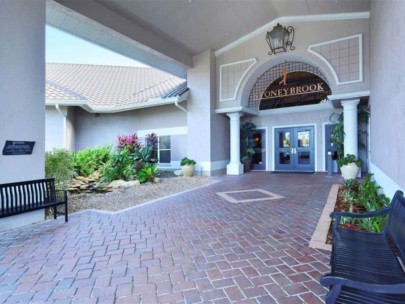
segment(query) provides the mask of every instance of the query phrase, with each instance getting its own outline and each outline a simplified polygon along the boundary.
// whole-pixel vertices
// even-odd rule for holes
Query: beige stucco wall
[[[0,105],[1,109],[0,114],[1,127],[0,136],[0,149],[2,150],[6,140],[29,141],[36,141],[32,155],[4,156],[0,154],[0,183],[12,182],[43,178],[45,173],[44,166],[45,140],[45,97],[44,93],[45,83],[45,0],[30,1],[17,0],[13,1],[0,1]],[[43,211],[27,213],[21,216],[2,219],[0,225],[1,230],[43,219]]]
[[[268,56],[269,48],[265,39],[266,30],[253,36],[216,57],[217,69],[217,109],[230,109],[242,106],[247,107],[250,93],[258,78],[269,69],[286,61],[296,61],[306,63],[319,69],[326,79],[332,91],[332,95],[366,91],[369,90],[369,18],[365,19],[283,22],[283,26],[293,26],[295,30],[295,38],[294,42],[295,50],[275,55]],[[251,120],[260,128],[265,128],[267,132],[267,170],[274,170],[274,145],[273,132],[275,127],[281,126],[304,125],[314,125],[316,132],[315,171],[321,171],[325,170],[324,164],[325,160],[324,155],[324,125],[329,123],[330,114],[341,109],[334,109],[331,104],[328,109],[308,111],[303,112],[302,108],[298,107],[288,109],[286,114],[267,115],[263,112],[256,116],[244,116],[241,121]],[[363,81],[349,84],[339,84],[327,63],[318,56],[308,51],[309,47],[315,45],[354,36],[361,34],[362,43],[360,49],[363,62],[362,69]],[[252,58],[256,61],[243,77],[234,100],[221,101],[220,91],[221,79],[221,66],[246,61]]]
[[[138,136],[140,131],[153,131],[157,132],[158,136],[169,135],[172,137],[172,161],[180,161],[182,157],[186,156],[187,152],[186,137],[187,139],[187,123],[186,118],[187,114],[173,105],[149,108],[140,110],[106,114],[99,114],[89,113],[80,108],[76,108],[75,115],[75,150],[81,150],[90,147],[109,145],[113,147],[117,144],[117,135],[128,135],[137,132]],[[178,128],[186,129],[185,134],[176,134]],[[164,133],[159,133],[159,129],[164,130]]]
[[[54,149],[61,149],[74,150],[75,146],[75,107],[60,106],[58,111],[55,106],[46,106],[45,123],[45,151],[51,151]]]
[[[65,117],[61,113],[56,110],[54,106],[46,106],[45,125],[45,151],[51,151],[54,149],[60,149],[65,148]],[[63,111],[66,113],[66,110]]]
[[[295,38],[294,42],[295,50],[275,55],[268,56],[269,48],[265,40],[266,30],[239,45],[222,54],[218,55],[216,59],[217,65],[217,77],[219,80],[220,74],[220,66],[222,65],[254,58],[258,61],[249,71],[243,79],[237,95],[236,100],[219,102],[219,87],[217,91],[217,97],[218,101],[217,108],[227,108],[242,105],[246,105],[249,94],[255,82],[265,71],[278,64],[288,61],[299,61],[304,62],[319,68],[326,78],[330,85],[333,94],[339,94],[360,91],[365,91],[369,89],[369,19],[358,19],[354,20],[348,20],[291,22],[282,25],[286,26],[290,25],[295,28]],[[363,82],[351,84],[337,85],[332,73],[330,69],[325,62],[318,57],[308,51],[308,46],[358,34],[362,34],[363,45]]]
[[[405,162],[404,158],[405,146],[405,87],[404,83],[405,61],[405,31],[402,25],[405,20],[405,1],[372,1],[370,22],[372,35],[370,47],[371,51],[370,89],[371,93],[370,99],[371,119],[371,147],[370,156],[372,168],[376,178],[387,194],[392,195],[395,190],[399,188],[405,189]]]
[[[187,141],[188,153],[188,157],[194,159],[198,162],[198,166],[197,171],[202,174],[209,175],[214,175],[220,173],[224,173],[226,165],[229,161],[229,123],[226,118],[215,113],[216,99],[216,86],[215,55],[210,51],[205,52],[193,57],[193,68],[188,69],[188,73],[187,77],[190,90],[190,102],[188,106],[187,124],[189,131]]]

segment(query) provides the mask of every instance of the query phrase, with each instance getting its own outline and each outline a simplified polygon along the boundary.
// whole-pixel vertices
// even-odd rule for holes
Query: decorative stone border
[[[329,229],[331,222],[331,218],[329,217],[330,213],[334,211],[334,209],[337,199],[338,191],[340,184],[333,184],[330,191],[325,205],[323,211],[319,220],[316,228],[309,243],[309,248],[328,250],[326,251],[331,251],[332,247],[330,244],[326,244],[327,237]]]

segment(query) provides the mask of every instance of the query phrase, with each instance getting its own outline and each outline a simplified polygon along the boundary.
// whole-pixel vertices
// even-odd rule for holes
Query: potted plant
[[[248,148],[246,151],[246,155],[242,156],[241,159],[242,164],[243,162],[244,168],[244,172],[249,172],[251,167],[252,156],[256,153],[255,152],[254,148]]]
[[[344,129],[344,117],[343,113],[332,113],[329,120],[331,125],[330,132],[330,136],[331,144],[333,144],[335,153],[338,160],[344,156],[344,140],[345,136]],[[361,149],[365,149],[366,147],[364,143],[363,135],[367,133],[365,126],[368,122],[369,116],[370,118],[370,114],[367,110],[359,108],[358,111],[358,146],[359,150]]]
[[[183,176],[191,177],[193,176],[196,162],[193,160],[186,157],[184,157],[181,161],[180,163]]]
[[[251,163],[252,158],[255,153],[253,135],[256,128],[255,124],[251,122],[246,122],[241,126],[240,135],[240,142],[241,162],[243,163],[244,167],[244,172],[246,172],[250,171]]]
[[[361,159],[357,158],[356,157],[355,155],[351,154],[347,154],[347,155],[343,157],[338,160],[338,164],[342,173],[342,178],[343,176],[344,180],[355,179],[358,175],[359,171],[362,166],[363,163]]]

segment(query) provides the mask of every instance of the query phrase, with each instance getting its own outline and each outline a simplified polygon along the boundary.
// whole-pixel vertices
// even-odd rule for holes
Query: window
[[[171,141],[170,136],[160,136],[159,139],[158,147],[159,163],[170,163],[171,161]]]

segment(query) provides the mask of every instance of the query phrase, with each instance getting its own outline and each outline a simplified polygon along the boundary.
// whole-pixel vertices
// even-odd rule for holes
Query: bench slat
[[[405,295],[391,295],[371,293],[366,293],[353,288],[343,287],[341,293],[337,299],[335,303],[340,304],[380,304],[384,303],[397,304],[401,304],[405,303]]]
[[[44,209],[48,207],[54,207],[60,205],[65,205],[65,221],[68,222],[67,211],[67,198],[65,189],[64,200],[58,201],[56,197],[56,192],[54,179],[42,179],[40,180],[36,180],[4,184],[0,184],[0,201],[1,207],[0,214],[0,218],[2,218],[27,212],[37,210]]]

